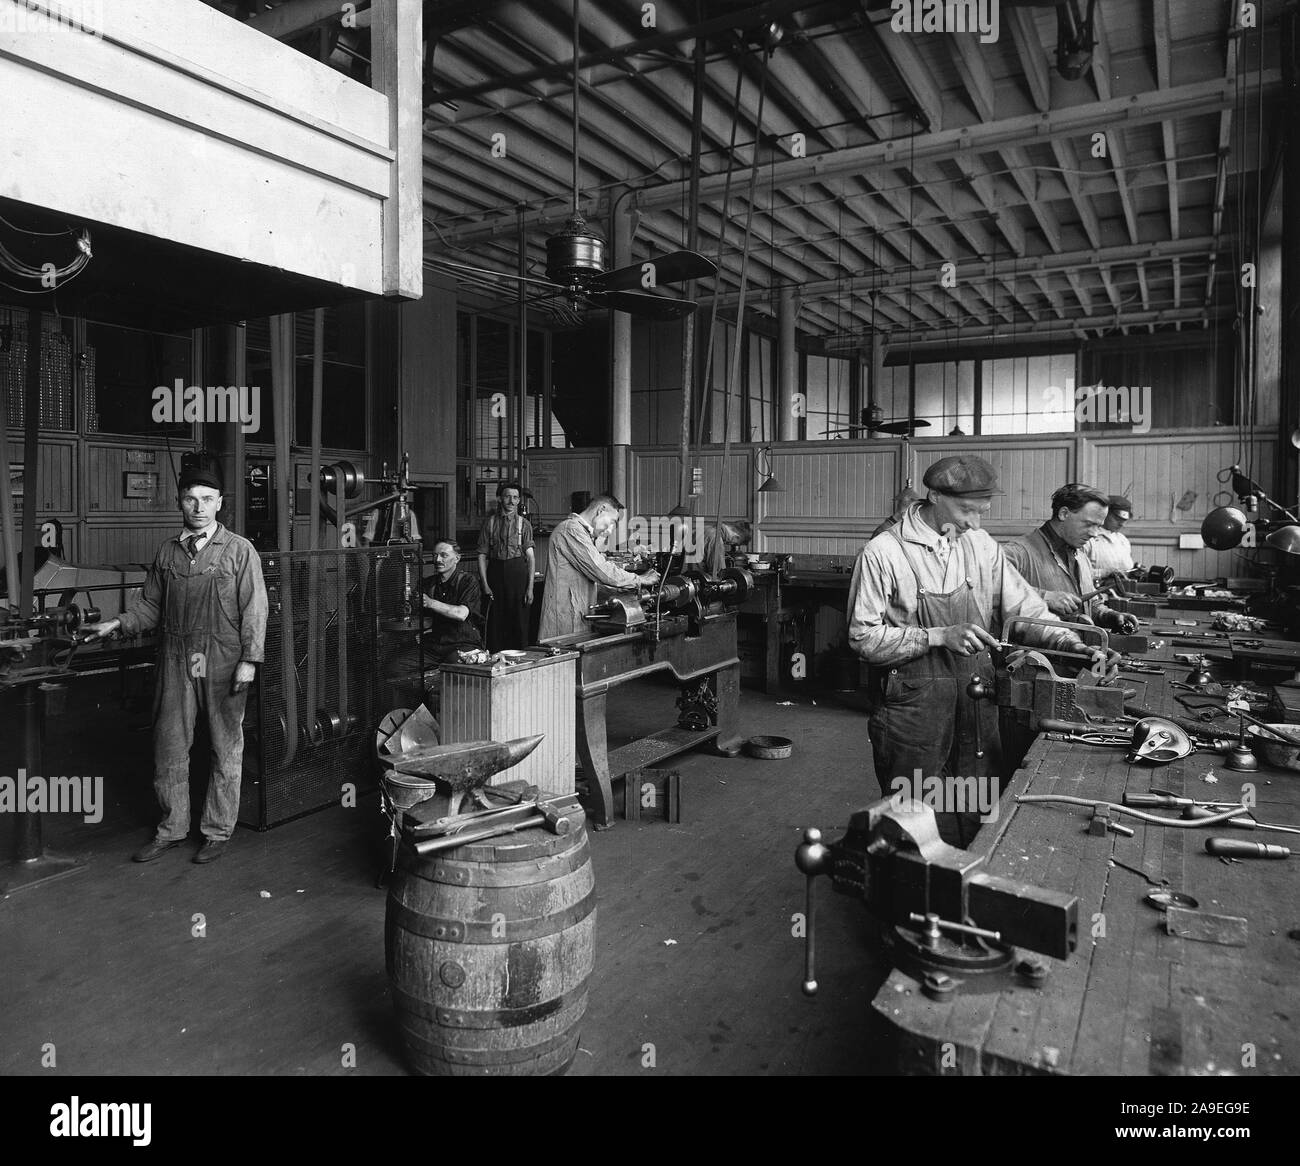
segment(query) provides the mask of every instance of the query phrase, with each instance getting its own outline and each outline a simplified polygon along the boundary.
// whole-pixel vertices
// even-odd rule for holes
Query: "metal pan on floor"
[[[761,735],[749,738],[745,745],[745,749],[749,756],[759,759],[771,760],[788,758],[792,755],[793,747],[792,739],[779,736]]]

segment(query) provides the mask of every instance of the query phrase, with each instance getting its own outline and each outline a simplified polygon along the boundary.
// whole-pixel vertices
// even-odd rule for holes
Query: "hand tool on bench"
[[[1289,848],[1280,845],[1260,843],[1221,837],[1212,837],[1205,840],[1205,849],[1208,854],[1231,858],[1285,859],[1290,857],[1292,852]]]
[[[422,857],[461,846],[539,826],[543,826],[552,833],[562,835],[572,832],[575,821],[575,816],[582,813],[580,808],[574,808],[565,813],[551,803],[536,803],[526,808],[533,812],[517,819],[502,820],[502,815],[496,815],[489,824],[462,832],[447,833],[436,837],[422,838],[414,843],[415,852]]]
[[[1287,833],[1300,835],[1300,827],[1271,823],[1261,822],[1246,814],[1227,819],[1227,825],[1249,830],[1258,830]],[[1183,817],[1190,819],[1203,819],[1212,815],[1212,810],[1193,804],[1183,808]]]
[[[1170,794],[1166,791],[1153,789],[1148,794],[1124,794],[1124,805],[1142,808],[1183,808],[1194,806],[1219,810],[1226,809],[1235,809],[1242,804],[1238,802],[1218,802],[1204,801],[1189,797]]]
[[[442,817],[430,822],[422,822],[414,815],[408,814],[406,823],[408,836],[419,839],[466,833],[483,827],[502,825],[523,820],[541,812],[552,823],[580,811],[577,794],[565,794],[550,798],[535,797],[517,804],[485,810]],[[562,829],[554,832],[567,832]]]

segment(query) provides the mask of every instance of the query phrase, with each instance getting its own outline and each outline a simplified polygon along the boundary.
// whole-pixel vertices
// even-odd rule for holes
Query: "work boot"
[[[168,850],[180,845],[183,839],[173,840],[161,840],[156,838],[132,855],[132,861],[139,863],[146,863],[155,860]]]
[[[215,861],[222,856],[227,845],[225,840],[215,840],[207,839],[191,861],[197,864],[205,864]]]

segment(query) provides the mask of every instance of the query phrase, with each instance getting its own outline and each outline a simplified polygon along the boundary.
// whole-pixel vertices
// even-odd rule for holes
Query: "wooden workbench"
[[[949,1003],[928,1000],[914,979],[895,970],[875,998],[874,1008],[897,1031],[900,1073],[980,1075],[1053,1073],[1088,1075],[1289,1075],[1300,1072],[1300,1011],[1295,1004],[1300,967],[1300,859],[1224,861],[1204,853],[1204,840],[1212,835],[1289,845],[1300,854],[1297,836],[1227,827],[1172,829],[1121,818],[1136,834],[1096,836],[1087,831],[1091,811],[1070,805],[1014,804],[1015,794],[1060,794],[1122,803],[1123,795],[1159,789],[1208,801],[1233,801],[1247,781],[1256,783],[1259,820],[1300,824],[1300,775],[1262,765],[1256,774],[1229,771],[1221,754],[1200,752],[1166,766],[1127,765],[1123,750],[1044,740],[1040,735],[1004,795],[998,822],[984,826],[971,850],[987,856],[987,872],[1078,896],[1079,948],[1068,961],[1047,961],[1053,968],[1044,988],[1014,987],[979,995],[967,990]],[[1197,898],[1201,911],[1248,919],[1247,945],[1238,948],[1167,935],[1164,915],[1141,901],[1151,886],[1137,871]],[[1144,658],[1167,668],[1165,675],[1124,677],[1137,702],[1154,711],[1188,717],[1168,683],[1185,679],[1189,667],[1173,661],[1173,652],[1193,650],[1167,642]],[[1216,665],[1216,676],[1228,676],[1229,665]]]

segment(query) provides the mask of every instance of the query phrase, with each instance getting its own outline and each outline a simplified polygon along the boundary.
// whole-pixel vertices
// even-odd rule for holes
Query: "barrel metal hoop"
[[[595,910],[596,898],[594,885],[583,898],[562,911],[540,916],[505,920],[496,922],[438,917],[417,912],[392,899],[388,902],[391,923],[409,933],[432,939],[471,944],[502,944],[540,938],[557,933],[587,917]]]
[[[516,1009],[471,1010],[436,1007],[393,985],[392,990],[401,1011],[425,1021],[434,1020],[441,1027],[466,1030],[514,1028],[540,1021],[576,1005],[580,1006],[579,1011],[585,1013],[588,983],[585,977],[581,983],[556,997]]]
[[[432,1061],[439,1061],[455,1065],[481,1067],[490,1072],[497,1072],[513,1064],[531,1065],[547,1055],[563,1049],[570,1044],[576,1045],[581,1037],[579,1032],[571,1030],[559,1034],[535,1045],[508,1050],[502,1049],[478,1049],[442,1048],[427,1051],[425,1055]]]
[[[563,855],[522,863],[507,863],[496,866],[470,867],[441,855],[431,874],[426,866],[411,872],[423,877],[431,877],[432,881],[459,886],[494,887],[511,887],[535,885],[543,881],[570,874],[590,862],[589,847],[585,840],[582,845]]]

